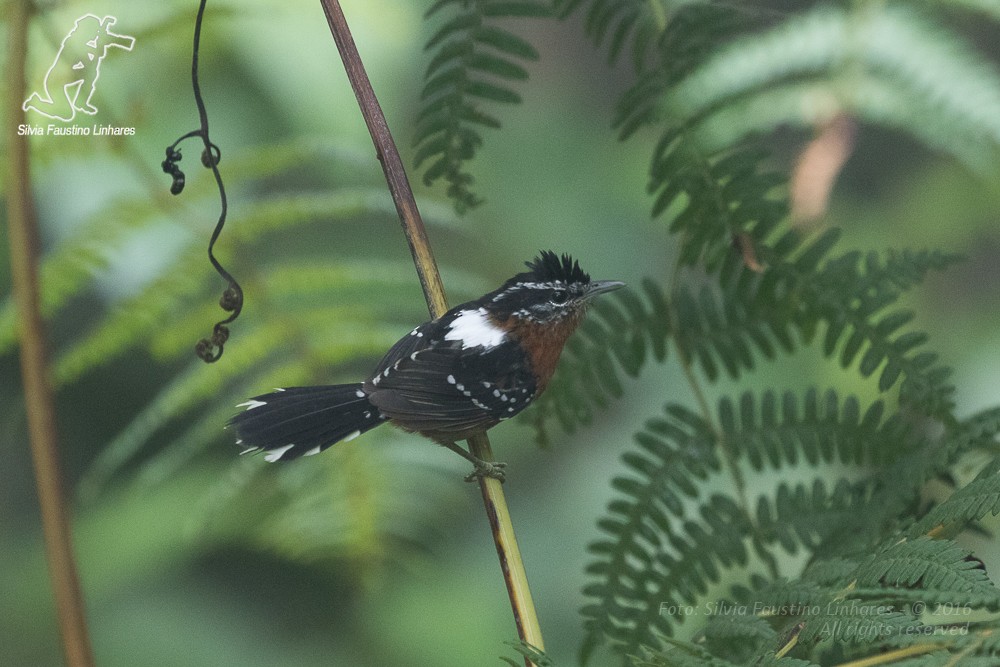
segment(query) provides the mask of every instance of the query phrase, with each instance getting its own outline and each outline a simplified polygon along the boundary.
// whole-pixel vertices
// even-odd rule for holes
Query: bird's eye
[[[567,302],[568,296],[566,291],[562,290],[554,290],[550,297],[550,302],[555,305],[561,305]]]

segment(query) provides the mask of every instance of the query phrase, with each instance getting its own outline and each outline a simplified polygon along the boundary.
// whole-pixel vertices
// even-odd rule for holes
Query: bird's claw
[[[493,478],[502,483],[505,481],[505,469],[507,464],[503,462],[495,462],[479,461],[475,466],[474,471],[465,477],[465,482],[475,482],[482,478]]]

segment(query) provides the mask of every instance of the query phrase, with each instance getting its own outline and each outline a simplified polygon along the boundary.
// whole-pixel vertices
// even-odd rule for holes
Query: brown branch
[[[410,248],[431,316],[437,318],[446,312],[447,304],[444,289],[422,220],[400,156],[368,77],[338,0],[321,0],[326,17],[363,115],[371,135]],[[544,646],[523,563],[516,540],[502,486],[498,479],[480,478],[480,487],[509,595],[519,636],[524,642],[541,650]],[[488,437],[485,433],[469,440],[470,450],[476,457],[486,461],[494,461]],[[526,665],[534,664],[526,658]]]
[[[6,125],[7,164],[6,195],[13,290],[18,310],[21,366],[31,449],[34,464],[49,571],[52,583],[66,661],[69,667],[90,667],[94,664],[85,618],[84,605],[72,548],[68,513],[62,489],[53,394],[48,375],[44,325],[40,311],[40,293],[38,275],[37,221],[31,193],[30,164],[28,136],[18,136],[18,126],[25,123],[25,113],[22,107],[26,89],[25,72],[30,1],[16,0],[10,3],[7,67],[8,79]]]

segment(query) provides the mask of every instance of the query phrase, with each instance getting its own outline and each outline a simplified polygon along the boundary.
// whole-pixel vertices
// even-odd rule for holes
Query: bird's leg
[[[471,482],[475,481],[481,477],[488,477],[497,479],[501,482],[505,482],[505,469],[507,464],[502,462],[491,462],[485,461],[475,456],[454,442],[441,441],[440,444],[460,455],[469,461],[474,465],[475,470],[466,477],[464,481]]]

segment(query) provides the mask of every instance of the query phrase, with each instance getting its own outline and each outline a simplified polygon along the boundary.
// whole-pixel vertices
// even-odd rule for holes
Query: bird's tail
[[[360,383],[352,384],[286,388],[256,397],[238,406],[247,408],[229,420],[228,425],[236,429],[238,443],[244,448],[244,453],[266,451],[265,459],[272,462],[316,454],[337,442],[349,440],[383,423],[385,418],[375,406],[370,403]]]

